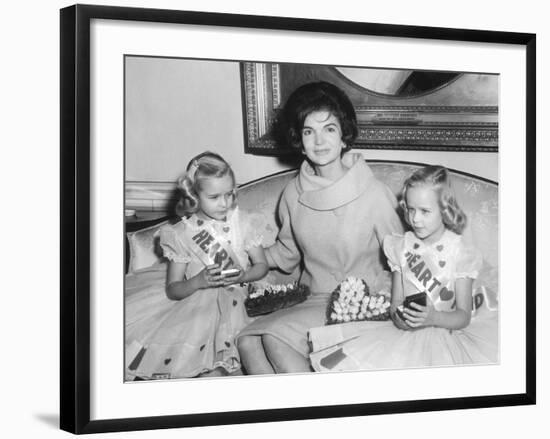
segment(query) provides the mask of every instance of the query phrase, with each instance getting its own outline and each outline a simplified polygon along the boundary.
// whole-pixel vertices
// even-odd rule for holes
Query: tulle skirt
[[[140,378],[151,379],[192,377],[219,368],[225,369],[230,374],[240,369],[239,355],[235,343],[235,337],[251,320],[247,315],[244,307],[245,293],[243,287],[216,288],[201,290],[182,300],[174,301],[167,298],[165,292],[166,266],[160,265],[126,276],[125,326],[125,349],[126,379]]]
[[[317,371],[339,371],[410,368],[474,364],[490,364],[499,362],[498,323],[498,311],[487,312],[477,315],[466,328],[459,330],[452,330],[430,327],[407,331],[396,328],[391,321],[381,322],[359,322],[314,328],[310,330],[310,339],[312,346],[310,357],[313,369]]]

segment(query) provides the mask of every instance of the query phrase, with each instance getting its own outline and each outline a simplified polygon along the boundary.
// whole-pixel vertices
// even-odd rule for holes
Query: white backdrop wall
[[[238,62],[228,62],[166,58],[130,57],[126,60],[126,181],[165,182],[175,181],[193,156],[207,149],[220,152],[232,164],[239,184],[285,169],[289,167],[276,158],[256,156],[244,153],[244,141],[241,90]],[[412,161],[439,164],[498,181],[498,153],[423,151],[361,150],[366,158],[373,159]]]
[[[2,129],[0,133],[4,154],[0,162],[3,209],[0,224],[4,230],[2,260],[2,313],[0,328],[3,338],[0,372],[3,379],[0,397],[3,419],[0,428],[3,437],[63,438],[71,436],[58,430],[59,342],[59,112],[59,9],[73,2],[59,0],[44,2],[31,0],[26,2],[10,2],[5,5],[0,28],[4,64],[0,72],[2,88]],[[509,4],[494,0],[462,0],[459,5],[441,7],[441,1],[432,0],[379,2],[357,2],[353,0],[341,0],[337,2],[298,2],[291,0],[260,2],[256,0],[87,0],[89,4],[149,7],[376,22],[537,33],[538,175],[537,245],[538,287],[537,299],[538,321],[538,405],[531,406],[289,422],[98,435],[102,438],[291,438],[309,437],[322,438],[385,437],[430,438],[493,438],[524,437],[526,433],[541,436],[547,429],[547,420],[550,409],[548,370],[550,348],[548,319],[543,318],[549,304],[547,297],[548,283],[544,275],[550,261],[544,249],[550,246],[549,234],[543,225],[550,223],[548,203],[550,155],[542,146],[548,144],[548,114],[549,88],[543,79],[549,77],[550,32],[543,2],[532,0]],[[218,395],[226,399],[232,395]]]

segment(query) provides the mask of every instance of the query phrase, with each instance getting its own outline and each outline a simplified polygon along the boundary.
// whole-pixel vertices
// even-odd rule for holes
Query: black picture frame
[[[60,226],[61,241],[60,336],[60,425],[63,430],[79,434],[89,433],[247,423],[414,412],[535,404],[536,398],[536,283],[535,165],[536,115],[536,38],[534,34],[351,22],[149,9],[75,5],[61,10],[60,14],[60,104],[61,221]],[[91,194],[90,143],[90,24],[93,19],[137,21],[155,23],[176,23],[215,26],[382,36],[520,45],[526,48],[526,174],[527,178],[526,233],[526,320],[525,393],[423,400],[259,410],[91,420],[90,355],[90,289],[91,271],[90,242]]]

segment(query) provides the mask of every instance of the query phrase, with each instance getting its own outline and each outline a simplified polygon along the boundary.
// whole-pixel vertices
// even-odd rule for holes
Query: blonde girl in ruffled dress
[[[482,265],[482,258],[479,251],[463,242],[461,234],[466,224],[466,216],[458,205],[450,185],[448,170],[440,166],[428,166],[418,170],[404,182],[401,205],[406,220],[413,230],[401,235],[388,235],[384,241],[384,249],[392,274],[392,288],[391,311],[393,326],[366,321],[362,331],[354,339],[340,340],[329,348],[319,349],[311,354],[312,366],[319,371],[416,367],[467,364],[483,364],[498,362],[498,321],[496,312],[477,315],[472,319],[472,285]],[[403,308],[405,298],[425,291],[427,295],[426,306],[413,303]],[[319,333],[321,339],[313,340],[314,346],[322,346],[328,334]]]
[[[250,322],[243,303],[247,295],[244,283],[257,280],[265,276],[268,270],[265,256],[261,246],[262,236],[257,234],[258,216],[238,209],[236,205],[235,179],[232,169],[222,157],[215,153],[205,152],[190,161],[185,175],[177,183],[182,195],[176,211],[183,217],[180,222],[160,229],[160,245],[168,262],[165,287],[161,288],[151,286],[131,291],[126,300],[126,378],[158,379],[239,374],[241,365],[238,351],[235,345],[235,336]]]

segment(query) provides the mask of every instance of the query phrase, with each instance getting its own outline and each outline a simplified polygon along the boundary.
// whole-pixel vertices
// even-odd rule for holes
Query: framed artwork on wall
[[[283,140],[277,140],[277,116],[288,95],[299,86],[311,81],[328,81],[340,87],[352,99],[357,115],[359,131],[354,147],[360,149],[391,149],[498,152],[498,74],[429,71],[280,63],[265,63],[241,62],[241,68],[246,135],[245,152],[264,155],[279,155],[288,153]]]
[[[535,404],[535,254],[535,35],[531,34],[291,18],[148,9],[77,5],[61,9],[61,372],[61,428],[73,434],[263,422]],[[499,296],[500,354],[497,362],[472,366],[235,376],[199,379],[126,380],[125,346],[126,297],[125,218],[125,60],[133,56],[233,61],[240,64],[242,103],[234,111],[243,115],[243,150],[255,155],[282,155],[269,130],[292,89],[311,79],[335,82],[351,96],[358,115],[360,133],[357,148],[499,152],[500,183],[473,178],[471,186],[464,182],[464,192],[475,198],[483,184],[498,192],[500,202],[495,205],[479,201],[484,214],[496,214],[501,239],[492,256],[498,261]],[[313,47],[322,40],[325,50],[305,53],[299,47]],[[358,61],[356,53],[369,53],[368,61]],[[266,200],[249,197],[252,208]],[[387,174],[385,164],[375,167],[381,176]],[[252,184],[238,188],[246,195]],[[277,178],[293,177],[285,170]],[[384,82],[374,73],[384,72]],[[388,85],[388,71],[395,81]],[[420,164],[403,163],[412,169]]]

